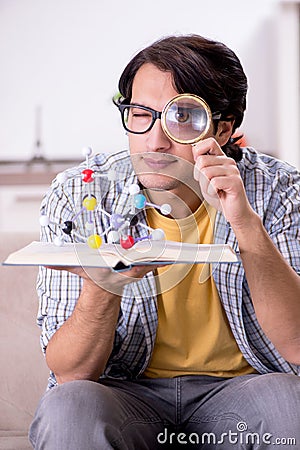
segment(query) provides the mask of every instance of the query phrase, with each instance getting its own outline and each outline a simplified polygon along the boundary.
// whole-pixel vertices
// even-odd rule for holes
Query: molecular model
[[[101,207],[96,198],[91,192],[90,186],[98,177],[107,177],[110,182],[117,181],[117,175],[114,169],[105,174],[93,171],[90,167],[89,161],[92,153],[92,149],[88,147],[83,149],[83,154],[85,157],[85,167],[79,175],[87,188],[88,194],[83,197],[81,207],[71,220],[66,221],[61,224],[51,222],[48,216],[44,215],[40,216],[40,225],[43,227],[49,227],[53,225],[59,226],[60,234],[55,237],[53,241],[55,245],[60,246],[64,244],[66,236],[77,237],[86,242],[90,248],[97,249],[101,247],[103,241],[102,237],[106,236],[108,243],[119,243],[125,249],[130,249],[138,241],[147,239],[158,240],[165,240],[165,232],[161,229],[153,229],[144,224],[138,222],[136,215],[137,211],[141,210],[148,206],[156,207],[163,215],[169,215],[172,207],[168,204],[158,205],[148,202],[146,196],[141,193],[138,184],[134,184],[129,187],[130,202],[131,206],[130,211],[123,215],[116,213],[110,214]],[[97,214],[99,211],[108,217],[110,225],[102,234],[93,234],[94,224],[93,215]],[[76,225],[77,219],[87,211],[87,219],[84,225],[89,237],[82,236],[78,231]],[[148,235],[145,237],[135,238],[130,231],[138,224],[148,230]],[[64,184],[69,178],[65,171],[57,175],[57,180],[60,184]]]

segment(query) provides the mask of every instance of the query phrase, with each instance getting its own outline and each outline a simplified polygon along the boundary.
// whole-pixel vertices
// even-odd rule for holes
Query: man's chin
[[[152,190],[164,190],[168,191],[176,189],[178,186],[178,180],[169,176],[158,174],[141,174],[137,176],[140,183],[144,188]]]

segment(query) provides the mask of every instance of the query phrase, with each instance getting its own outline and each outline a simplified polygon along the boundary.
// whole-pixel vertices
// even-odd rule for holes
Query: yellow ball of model
[[[96,208],[97,204],[97,201],[95,197],[86,197],[83,201],[83,205],[88,211],[92,211]]]
[[[93,249],[97,249],[101,246],[102,242],[102,238],[99,235],[95,234],[94,235],[90,235],[87,239],[87,243],[89,247]]]

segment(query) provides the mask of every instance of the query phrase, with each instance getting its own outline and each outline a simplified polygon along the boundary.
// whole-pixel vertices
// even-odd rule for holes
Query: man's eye
[[[147,118],[152,117],[150,113],[146,111],[142,110],[133,110],[132,112],[132,116],[137,118],[141,117],[139,118]]]
[[[189,120],[190,116],[189,112],[187,111],[178,111],[175,116],[178,122],[183,123],[187,122]]]
[[[167,114],[167,119],[170,123],[174,121],[174,124],[178,124],[187,125],[191,123],[193,119],[193,112],[190,108],[186,107],[182,107],[175,105],[173,105],[168,109]]]
[[[133,117],[149,117],[152,115],[145,113],[137,112],[133,112]]]

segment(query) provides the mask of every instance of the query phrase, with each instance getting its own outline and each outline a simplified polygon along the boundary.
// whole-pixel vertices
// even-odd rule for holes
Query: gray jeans
[[[50,390],[42,397],[30,430],[30,440],[36,450],[96,450],[117,449],[121,450],[192,449],[270,449],[280,448],[296,450],[300,448],[300,378],[294,375],[274,373],[265,375],[249,375],[228,379],[205,376],[185,376],[168,379],[142,379],[130,381],[103,380],[99,383],[88,381],[75,381],[66,383]]]

